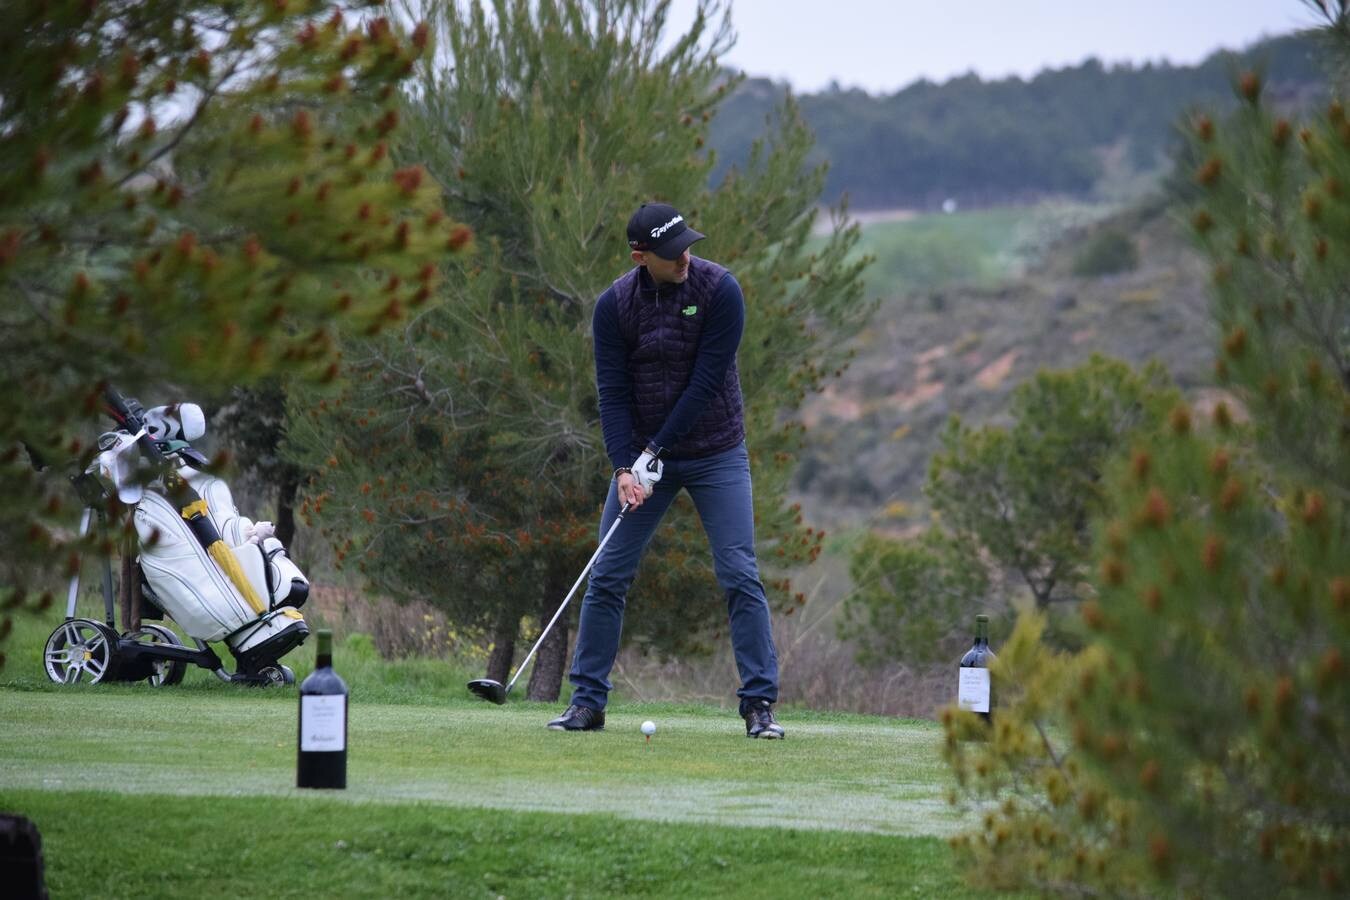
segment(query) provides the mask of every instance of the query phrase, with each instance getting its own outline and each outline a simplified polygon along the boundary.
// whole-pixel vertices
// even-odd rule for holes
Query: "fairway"
[[[927,213],[873,222],[862,229],[855,255],[874,259],[864,275],[867,295],[890,298],[912,292],[931,291],[960,286],[990,289],[1025,274],[1026,270],[1053,242],[1069,230],[1098,220],[1111,213],[1112,205],[1048,201],[1033,206],[978,209],[951,214]]]
[[[543,727],[555,708],[531,703],[499,707],[466,701],[438,705],[362,704],[354,698],[350,724],[349,789],[335,796],[352,803],[418,802],[515,810],[606,813],[625,818],[944,836],[958,823],[944,801],[936,725],[813,715],[786,716],[790,737],[781,743],[747,741],[740,720],[730,712],[647,705],[615,710],[604,733],[554,733]],[[83,689],[0,693],[0,788],[310,799],[313,795],[294,789],[295,700],[276,692],[240,690],[189,692],[99,686]],[[656,719],[660,728],[649,744],[638,731],[643,718]]]
[[[51,686],[25,675],[0,687],[0,809],[29,814],[44,833],[49,885],[58,897],[91,893],[90,871],[122,873],[97,889],[111,896],[229,895],[466,896],[736,895],[741,896],[966,896],[942,838],[963,823],[944,801],[946,776],[939,752],[941,729],[932,723],[784,709],[786,741],[749,741],[734,710],[695,705],[616,703],[603,733],[559,734],[543,727],[559,705],[522,703],[491,707],[441,680],[434,692],[374,690],[379,699],[363,703],[359,681],[352,686],[348,791],[312,792],[294,789],[296,706],[295,689],[249,689],[213,683],[202,675],[178,688],[153,689],[146,685]],[[785,874],[777,887],[755,884],[755,873],[768,863]],[[638,731],[644,718],[659,724],[650,743]]]

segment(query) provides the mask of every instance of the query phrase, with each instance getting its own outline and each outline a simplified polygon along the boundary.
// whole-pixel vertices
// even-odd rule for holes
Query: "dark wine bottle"
[[[317,649],[316,668],[300,685],[297,774],[297,788],[330,788],[341,789],[346,787],[347,735],[347,710],[348,690],[346,684],[334,671],[332,665],[332,632],[321,628],[317,633]]]
[[[963,656],[960,661],[958,695],[958,706],[981,715],[986,721],[990,721],[993,704],[992,685],[988,665],[996,657],[989,648],[988,637],[988,615],[976,615],[976,633],[973,645]]]

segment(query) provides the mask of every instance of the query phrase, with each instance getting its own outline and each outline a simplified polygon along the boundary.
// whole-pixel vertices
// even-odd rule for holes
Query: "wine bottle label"
[[[345,735],[346,697],[341,695],[306,695],[301,698],[300,751],[345,751]]]
[[[988,668],[962,667],[959,672],[958,706],[963,709],[984,713],[990,712],[990,674]]]

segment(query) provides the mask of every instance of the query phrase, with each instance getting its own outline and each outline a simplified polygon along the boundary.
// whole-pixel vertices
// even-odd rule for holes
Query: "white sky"
[[[1278,35],[1317,23],[1314,14],[1299,0],[985,0],[956,3],[939,0],[733,0],[731,21],[739,39],[723,62],[750,75],[788,82],[799,93],[816,92],[837,80],[842,87],[860,87],[872,93],[892,93],[921,77],[939,82],[972,70],[985,79],[1032,75],[1044,68],[1074,65],[1094,55],[1105,63],[1163,61],[1184,65],[1197,62],[1216,49],[1239,49],[1263,37]],[[691,21],[697,0],[672,0],[669,29],[683,31]]]

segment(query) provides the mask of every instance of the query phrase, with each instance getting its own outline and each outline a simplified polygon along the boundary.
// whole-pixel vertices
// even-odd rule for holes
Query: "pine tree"
[[[179,0],[160,3],[31,1],[8,4],[0,48],[0,346],[11,387],[0,400],[0,537],[6,548],[1,578],[5,608],[46,608],[55,579],[76,569],[82,554],[110,552],[111,544],[75,540],[76,501],[66,479],[93,455],[103,384],[156,401],[212,396],[275,371],[331,379],[337,369],[335,322],[372,331],[400,318],[437,279],[436,262],[457,238],[423,169],[395,169],[388,151],[398,125],[394,90],[428,46],[425,26],[407,34],[362,4],[308,0]],[[170,384],[183,393],[159,394]]]
[[[985,744],[963,741],[981,727],[964,714],[948,712],[948,754],[961,785],[975,797],[996,800],[979,832],[956,839],[978,870],[1065,893],[1105,892],[1125,896],[1342,896],[1350,883],[1350,681],[1346,658],[1350,635],[1350,302],[1345,291],[1350,264],[1350,125],[1339,100],[1303,126],[1284,119],[1263,97],[1260,76],[1247,72],[1236,81],[1240,112],[1222,124],[1200,115],[1188,125],[1195,191],[1181,197],[1202,253],[1211,263],[1222,345],[1215,375],[1235,396],[1205,416],[1183,404],[1106,477],[1113,511],[1097,526],[1095,596],[1082,609],[1093,642],[1077,657],[1056,657],[1043,650],[1035,620],[1022,621],[993,671],[1004,696],[1013,696]],[[1350,20],[1345,3],[1334,3],[1324,34],[1337,63],[1350,58]],[[1332,89],[1342,95],[1347,83],[1338,75]]]
[[[422,65],[406,108],[408,155],[423,160],[444,191],[447,210],[473,227],[476,249],[446,281],[438,306],[414,317],[400,333],[349,347],[342,390],[308,405],[315,412],[292,428],[292,441],[312,463],[329,458],[305,508],[333,537],[340,557],[390,596],[425,599],[442,607],[460,629],[476,629],[493,647],[487,675],[501,680],[509,671],[518,635],[532,638],[558,605],[595,547],[598,516],[610,474],[599,426],[589,325],[596,296],[631,265],[623,231],[629,215],[644,200],[672,201],[708,239],[694,250],[733,269],[747,296],[747,327],[739,357],[755,483],[761,559],[776,570],[817,555],[822,539],[784,499],[802,429],[788,417],[805,395],[846,363],[839,346],[869,311],[860,300],[859,262],[847,260],[857,229],[842,226],[815,252],[807,245],[822,172],[806,168],[811,139],[790,105],[748,165],[708,190],[707,124],[729,87],[717,60],[731,39],[715,5],[704,2],[688,33],[663,43],[669,3],[640,0],[506,0],[492,5],[429,2],[424,9],[445,54]],[[655,539],[633,591],[625,637],[666,653],[698,651],[726,612],[692,505],[681,500]],[[568,632],[565,618],[540,651],[527,696],[547,700],[558,697]],[[780,571],[773,579],[775,604],[790,610],[795,602]]]

